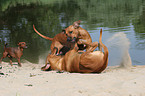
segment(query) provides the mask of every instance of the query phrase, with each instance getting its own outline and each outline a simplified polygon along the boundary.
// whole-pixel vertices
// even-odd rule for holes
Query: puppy
[[[13,67],[12,62],[12,58],[16,58],[18,61],[18,66],[22,67],[20,66],[22,66],[20,60],[20,58],[23,54],[23,49],[26,48],[27,48],[26,43],[24,42],[19,42],[18,45],[18,47],[6,47],[7,45],[7,43],[5,44],[4,49],[3,55],[1,59],[0,60],[0,64],[4,58],[8,57],[10,60],[11,67],[12,65]]]

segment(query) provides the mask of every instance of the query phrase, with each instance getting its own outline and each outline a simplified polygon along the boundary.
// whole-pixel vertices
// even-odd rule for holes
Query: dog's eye
[[[68,33],[70,33],[70,34],[74,31],[72,31]]]

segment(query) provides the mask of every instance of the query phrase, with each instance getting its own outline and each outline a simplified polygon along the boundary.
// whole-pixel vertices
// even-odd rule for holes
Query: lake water
[[[81,26],[89,32],[93,40],[94,41],[98,41],[99,36],[99,32],[102,27],[103,31],[103,43],[108,47],[109,51],[109,66],[117,65],[121,62],[122,54],[124,49],[129,50],[124,46],[129,46],[124,42],[130,42],[130,46],[129,51],[133,65],[145,65],[145,7],[145,0],[38,0],[40,1],[34,0],[1,0],[0,3],[0,58],[2,55],[3,47],[6,42],[9,43],[9,46],[17,46],[18,41],[25,41],[29,47],[26,49],[24,49],[24,55],[22,56],[22,60],[26,60],[33,63],[44,63],[47,56],[50,50],[51,41],[46,40],[37,35],[34,31],[32,26],[34,24],[38,31],[47,36],[53,37],[63,29],[71,25],[74,21],[81,20]],[[121,32],[126,35],[126,36],[129,41],[125,39],[117,39],[121,37],[121,36],[109,42],[106,42],[116,34],[120,34],[118,33]],[[8,59],[4,59],[4,61],[8,61]]]

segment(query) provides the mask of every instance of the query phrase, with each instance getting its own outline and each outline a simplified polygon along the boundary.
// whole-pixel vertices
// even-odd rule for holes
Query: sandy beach
[[[2,69],[0,69],[0,96],[145,96],[145,66],[135,66],[128,69],[122,68],[112,67],[108,67],[105,71],[100,74],[90,74],[70,73],[66,72],[62,73],[57,73],[57,71],[41,71],[40,68],[45,64],[33,64],[29,62],[23,63],[22,62],[22,67],[18,67],[15,63],[13,67],[11,67],[9,63],[3,62],[2,63]]]

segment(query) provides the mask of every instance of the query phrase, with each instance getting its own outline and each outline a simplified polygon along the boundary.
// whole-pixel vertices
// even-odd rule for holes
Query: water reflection
[[[49,52],[51,42],[40,37],[33,31],[32,25],[34,24],[38,30],[42,33],[47,36],[54,37],[58,33],[64,28],[68,26],[77,20],[82,20],[81,26],[85,29],[89,31],[92,37],[93,41],[99,40],[94,36],[99,33],[99,28],[103,28],[104,32],[103,36],[104,42],[114,34],[123,31],[127,36],[131,42],[130,53],[132,58],[133,64],[144,64],[144,60],[143,58],[145,53],[142,52],[145,50],[145,25],[144,21],[145,13],[145,0],[82,0],[38,0],[40,1],[34,0],[25,1],[23,0],[1,0],[0,3],[0,42],[1,40],[0,47],[0,57],[2,54],[3,46],[6,41],[12,46],[16,46],[19,41],[25,41],[28,45],[29,48],[26,50],[24,52],[23,58],[33,63],[37,63],[40,62],[39,59],[44,57],[45,62],[45,58]],[[112,51],[110,54],[114,54]]]

